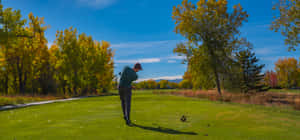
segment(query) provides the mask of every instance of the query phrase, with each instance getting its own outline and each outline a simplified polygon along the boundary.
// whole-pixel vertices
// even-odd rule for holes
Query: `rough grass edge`
[[[60,96],[46,95],[15,95],[11,96],[0,96],[0,107],[2,106],[11,105],[15,105],[29,103],[43,101],[48,101],[60,99],[66,99],[76,97],[81,97],[79,96],[74,96],[64,95]],[[100,94],[89,94],[85,96],[100,96],[111,95],[114,93],[102,93]]]
[[[222,96],[219,95],[216,90],[206,90],[208,91],[200,90],[195,91],[193,90],[184,90],[182,91],[153,91],[154,94],[163,94],[182,95],[188,97],[194,97],[207,99],[213,101],[230,102],[234,103],[247,104],[251,104],[269,106],[285,106],[292,107],[297,110],[300,110],[300,95],[298,94],[275,93],[271,92],[264,92],[252,94],[233,93],[227,92],[223,92]]]

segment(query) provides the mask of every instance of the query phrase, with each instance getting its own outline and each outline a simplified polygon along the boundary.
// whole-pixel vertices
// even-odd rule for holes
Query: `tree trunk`
[[[24,86],[25,84],[24,83],[22,69],[22,64],[20,67],[20,61],[19,63],[20,59],[21,58],[17,58],[17,71],[19,79],[19,92],[22,94],[24,94],[25,90],[24,92]]]
[[[220,84],[219,73],[218,75],[217,68],[218,62],[216,57],[212,49],[209,49],[209,52],[211,56],[212,61],[210,61],[214,64],[212,64],[215,77],[215,80],[217,87],[218,92],[220,96],[222,96]]]
[[[8,83],[9,77],[8,76],[8,72],[5,77],[5,94],[9,95],[8,94],[8,87],[9,87]]]
[[[14,81],[13,82],[15,92],[20,92],[16,90],[18,90],[17,79],[17,75],[14,71],[13,77]]]
[[[218,92],[221,97],[222,95],[220,85],[219,75],[216,70],[216,69],[215,67],[214,71],[216,83]]]

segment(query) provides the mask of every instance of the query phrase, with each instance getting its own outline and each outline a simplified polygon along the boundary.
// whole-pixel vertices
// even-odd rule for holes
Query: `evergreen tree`
[[[251,92],[255,92],[262,91],[263,87],[263,83],[262,81],[264,77],[264,74],[262,74],[262,69],[263,69],[265,65],[262,65],[258,64],[259,59],[256,58],[255,53],[247,49],[248,50],[241,51],[237,53],[237,59],[240,66],[240,86],[241,92],[246,93]]]

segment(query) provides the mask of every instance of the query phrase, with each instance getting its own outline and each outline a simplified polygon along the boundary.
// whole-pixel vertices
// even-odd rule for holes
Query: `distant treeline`
[[[153,80],[149,80],[147,81],[143,81],[138,83],[134,83],[133,86],[137,89],[176,89],[180,87],[178,83],[167,81],[169,80],[162,80],[158,82],[157,82]]]
[[[264,80],[265,80],[266,85],[267,85],[272,88],[300,88],[300,56],[298,62],[297,59],[293,58],[287,58],[279,59],[275,64],[275,70],[270,70],[266,72]]]
[[[166,80],[161,80],[157,82],[157,81],[152,80],[149,80],[140,82],[136,83],[133,83],[133,87],[136,89],[189,89],[189,87],[185,87],[184,82],[180,82],[180,83],[173,82]]]
[[[105,92],[112,87],[113,71],[113,53],[108,42],[102,41],[96,41],[90,36],[83,34],[85,33],[79,34],[75,28],[70,28],[63,31],[58,31],[56,35],[56,39],[52,46],[48,46],[48,42],[45,36],[45,31],[49,27],[45,25],[43,18],[35,16],[31,13],[29,14],[28,19],[23,19],[19,10],[14,10],[11,8],[3,9],[3,5],[0,5],[0,40],[0,94],[5,95],[13,95],[20,94],[25,95],[38,94],[62,94],[71,96],[76,95],[84,95]]]

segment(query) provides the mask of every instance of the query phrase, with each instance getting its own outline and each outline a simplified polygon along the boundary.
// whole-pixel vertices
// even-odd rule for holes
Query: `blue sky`
[[[102,40],[109,41],[115,51],[115,73],[119,72],[127,65],[133,65],[134,62],[138,61],[142,63],[144,70],[139,73],[141,79],[154,78],[162,77],[166,79],[178,78],[183,75],[186,69],[186,64],[181,64],[182,58],[175,55],[172,51],[176,44],[185,40],[181,36],[174,33],[174,22],[171,17],[173,6],[180,4],[182,0],[2,0],[5,7],[12,7],[15,9],[20,9],[24,19],[31,12],[37,16],[45,18],[46,25],[50,25],[50,29],[47,30],[46,35],[50,45],[55,39],[56,31],[65,29],[71,26],[77,28],[80,33],[84,32],[97,40]],[[242,35],[248,39],[253,45],[256,53],[261,63],[266,64],[265,70],[274,68],[274,63],[278,58],[289,57],[300,57],[300,49],[296,52],[288,52],[284,44],[284,38],[279,34],[269,30],[269,26],[275,13],[272,10],[272,4],[278,0],[229,0],[229,6],[240,3],[248,13],[250,15],[249,20],[241,29]],[[191,0],[195,3],[198,0]]]

